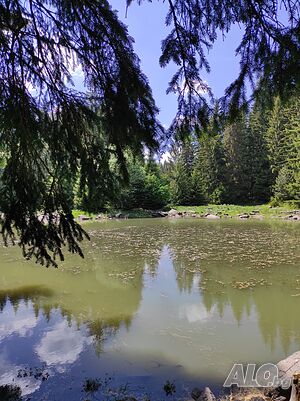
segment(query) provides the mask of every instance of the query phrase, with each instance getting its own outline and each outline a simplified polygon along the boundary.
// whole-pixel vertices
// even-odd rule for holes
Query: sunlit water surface
[[[116,394],[133,395],[149,394],[154,399],[163,399],[163,386],[167,380],[175,383],[177,391],[173,398],[184,396],[193,385],[208,385],[219,391],[234,362],[275,362],[300,348],[300,224],[287,222],[256,222],[210,221],[181,219],[167,220],[145,220],[95,222],[85,226],[91,235],[91,242],[84,245],[85,259],[68,255],[65,262],[58,269],[41,267],[32,262],[24,262],[18,248],[1,248],[0,256],[0,385],[11,383],[20,386],[25,400],[85,400],[88,396],[83,390],[86,378],[98,378],[102,385],[96,395],[100,399],[116,399]]]

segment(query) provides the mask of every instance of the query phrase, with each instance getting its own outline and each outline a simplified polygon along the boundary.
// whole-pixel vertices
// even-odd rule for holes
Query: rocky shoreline
[[[249,388],[245,387],[239,387],[236,385],[231,386],[229,394],[220,397],[219,401],[299,401],[300,397],[300,351],[298,351],[277,363],[276,365],[278,374],[277,380],[278,384],[276,386],[260,388],[254,387]],[[191,392],[191,397],[185,401],[217,401],[216,397],[208,387],[203,390],[195,387]]]
[[[240,213],[233,216],[223,212],[207,212],[202,214],[192,210],[186,210],[180,211],[176,209],[172,209],[168,211],[143,210],[129,211],[131,212],[104,213],[93,216],[83,214],[78,216],[78,220],[82,222],[85,221],[101,220],[114,219],[143,218],[143,217],[152,218],[194,218],[211,220],[228,219],[233,219],[246,220],[251,219],[262,220],[266,218],[278,219],[288,221],[300,221],[300,210],[293,210],[284,212],[280,215],[265,216],[258,210],[253,209],[252,211],[245,213]]]

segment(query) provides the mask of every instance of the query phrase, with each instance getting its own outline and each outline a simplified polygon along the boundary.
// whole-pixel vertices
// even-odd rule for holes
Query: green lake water
[[[300,224],[291,222],[271,221],[209,221],[194,219],[143,219],[91,223],[85,225],[91,236],[91,241],[84,243],[85,260],[73,255],[66,255],[66,261],[58,269],[41,267],[33,262],[24,262],[18,247],[0,248],[0,385],[12,383],[20,386],[25,400],[71,401],[89,399],[82,390],[86,378],[100,378],[102,385],[97,394],[97,399],[116,399],[117,392],[136,395],[149,394],[154,399],[163,399],[162,387],[167,380],[175,383],[177,391],[173,398],[184,396],[193,385],[208,385],[219,391],[234,362],[249,363],[276,362],[300,348]]]

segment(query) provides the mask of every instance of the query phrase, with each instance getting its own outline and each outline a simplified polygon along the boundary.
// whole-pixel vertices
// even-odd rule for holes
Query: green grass
[[[223,205],[214,205],[192,206],[174,206],[174,208],[180,212],[184,212],[185,211],[189,212],[193,211],[197,214],[203,215],[207,213],[216,214],[221,216],[226,214],[232,217],[237,216],[241,214],[250,214],[256,211],[258,215],[259,214],[265,217],[279,217],[288,214],[295,209],[289,205],[285,205],[274,207],[267,204],[259,205],[244,206],[238,205]]]
[[[83,210],[77,209],[76,209],[72,211],[74,218],[78,219],[80,215],[82,215],[94,218],[98,216],[98,214],[103,215],[104,219],[106,217],[114,216],[119,213],[120,213],[127,218],[148,218],[152,217],[152,215],[151,211],[140,209],[130,210],[110,209],[105,212],[94,213],[90,213]]]
[[[72,213],[74,217],[75,218],[79,218],[80,215],[83,215],[91,217],[96,217],[97,214],[91,213],[89,213],[85,211],[78,209],[74,209],[72,212]]]
[[[279,217],[283,217],[289,214],[296,209],[295,205],[289,204],[278,206],[272,206],[268,204],[244,206],[238,205],[228,205],[226,204],[220,205],[208,204],[210,205],[196,206],[171,206],[179,212],[193,212],[200,215],[204,215],[207,213],[216,214],[223,218],[227,215],[231,217],[236,217],[241,214],[254,214],[253,212],[266,218]],[[138,209],[130,210],[110,209],[105,212],[99,213],[103,215],[104,218],[112,216],[113,217],[120,212],[125,218],[152,218],[152,212],[148,210]],[[77,220],[81,214],[87,216],[94,218],[99,214],[97,213],[90,213],[77,209],[72,211],[74,216]]]

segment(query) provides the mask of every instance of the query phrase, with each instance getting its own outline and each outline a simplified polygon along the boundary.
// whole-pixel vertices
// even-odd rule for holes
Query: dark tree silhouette
[[[25,257],[35,256],[39,262],[56,265],[56,257],[63,259],[62,247],[65,243],[70,251],[82,254],[78,241],[82,240],[86,233],[74,220],[72,214],[72,182],[80,175],[80,184],[90,189],[106,183],[111,156],[116,159],[124,176],[126,172],[124,152],[128,148],[136,153],[141,151],[144,145],[154,148],[161,129],[156,119],[157,110],[147,80],[140,70],[138,57],[133,53],[132,40],[128,35],[126,28],[119,20],[106,1],[86,0],[82,1],[0,0],[0,122],[1,150],[5,154],[4,169],[1,176],[0,207],[2,214],[2,230],[5,240],[13,239],[17,232]],[[81,65],[87,91],[81,92],[72,88],[71,69]],[[36,216],[38,211],[45,216],[43,221]]]

